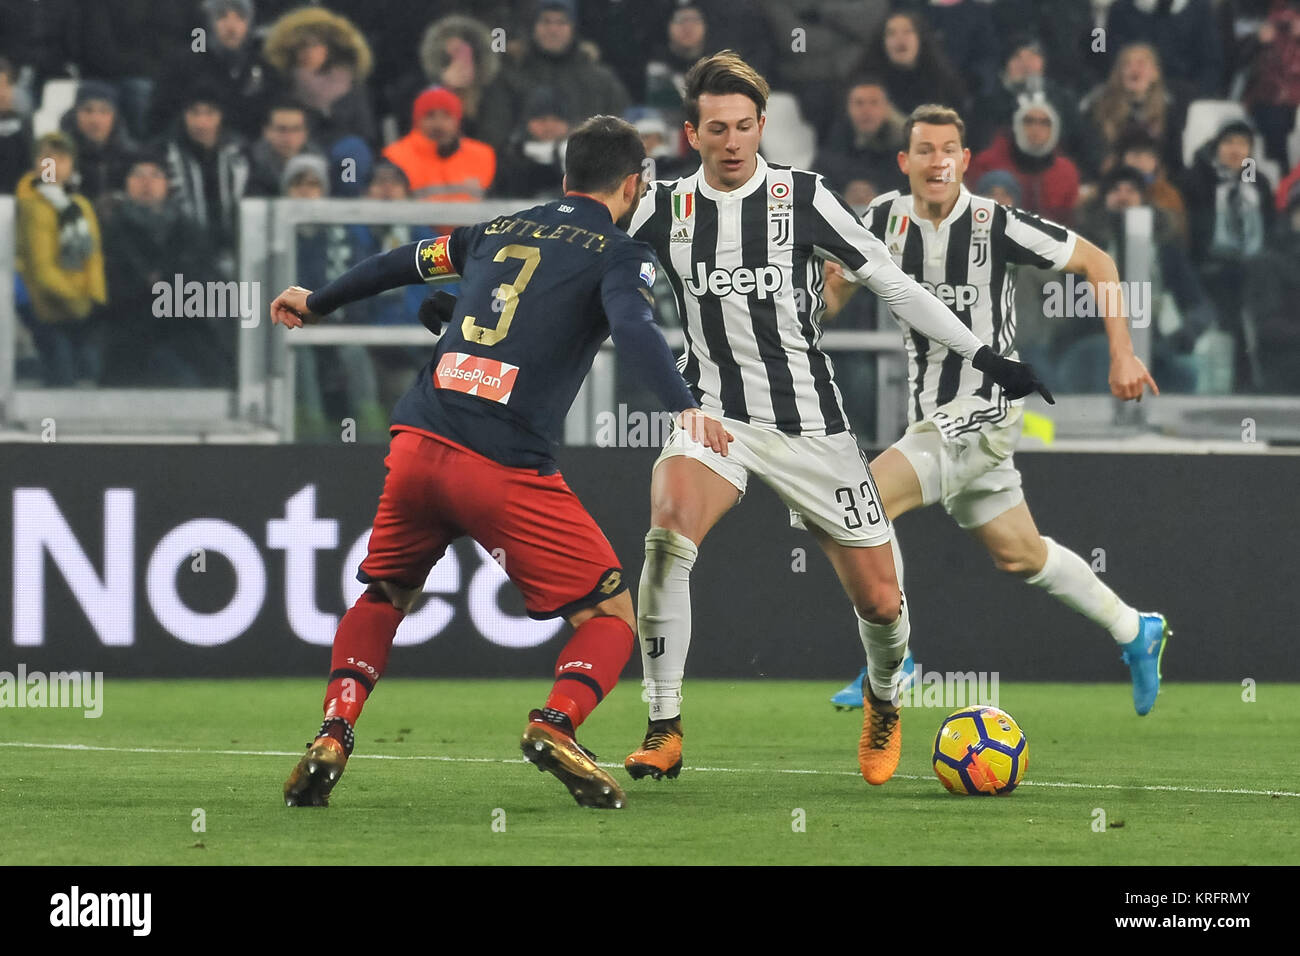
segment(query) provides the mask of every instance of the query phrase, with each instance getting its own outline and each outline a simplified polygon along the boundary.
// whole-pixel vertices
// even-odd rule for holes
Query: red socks
[[[349,731],[354,728],[365,702],[386,667],[395,632],[405,614],[381,595],[367,590],[341,620],[333,644],[330,675],[324,701],[326,727],[335,717],[345,720]],[[595,616],[577,628],[557,659],[555,683],[545,706],[568,717],[576,729],[615,686],[634,646],[634,633],[628,623],[614,616]]]
[[[330,675],[324,702],[325,718],[341,717],[353,728],[366,699],[385,669],[397,627],[405,615],[382,595],[366,590],[340,622],[333,644]]]
[[[575,728],[580,725],[617,683],[619,677],[631,654],[634,642],[634,632],[624,620],[611,616],[597,616],[589,619],[577,628],[557,659],[556,680],[545,707],[567,714]]]

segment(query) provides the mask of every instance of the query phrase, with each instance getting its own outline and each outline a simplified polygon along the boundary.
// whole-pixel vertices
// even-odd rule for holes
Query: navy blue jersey
[[[553,450],[562,437],[565,418],[602,342],[612,333],[621,354],[638,364],[670,411],[696,405],[676,368],[671,354],[653,321],[651,292],[656,268],[653,250],[614,226],[606,205],[583,195],[571,196],[488,222],[455,229],[450,235],[411,244],[376,258],[389,264],[360,268],[312,295],[308,307],[325,311],[398,282],[432,282],[457,273],[461,278],[457,307],[430,360],[394,409],[391,424],[438,434],[505,465],[554,471]]]

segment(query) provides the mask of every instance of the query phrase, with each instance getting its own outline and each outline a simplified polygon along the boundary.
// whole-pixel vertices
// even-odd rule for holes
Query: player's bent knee
[[[676,499],[670,498],[656,501],[652,504],[651,522],[652,527],[674,532],[693,539],[699,534],[699,526],[702,520],[702,509],[696,504],[687,503]]]
[[[1000,571],[1016,577],[1031,577],[1040,570],[1042,565],[1041,561],[1036,561],[1026,554],[1007,552],[1009,553],[993,553],[992,557],[995,567]]]
[[[855,611],[860,618],[873,624],[889,624],[898,618],[901,613],[901,593],[896,587],[892,588],[871,588],[861,599],[855,601]]]
[[[390,581],[376,581],[370,583],[367,589],[370,593],[375,594],[386,600],[404,613],[409,613],[422,592],[423,588],[404,588]]]

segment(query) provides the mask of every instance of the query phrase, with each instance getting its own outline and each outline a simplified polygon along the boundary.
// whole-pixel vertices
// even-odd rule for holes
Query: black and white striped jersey
[[[840,262],[865,284],[880,267],[896,273],[883,244],[865,230],[853,211],[813,173],[766,162],[760,155],[756,172],[746,184],[728,193],[710,187],[701,170],[679,180],[653,182],[634,216],[629,233],[653,247],[673,288],[685,331],[686,347],[678,368],[705,411],[795,435],[822,436],[846,431],[847,422],[829,358],[819,347],[824,258]]]
[[[916,215],[912,196],[895,190],[875,198],[862,218],[867,229],[884,243],[895,264],[953,310],[978,339],[999,354],[1013,358],[1016,321],[1014,302],[1014,266],[1029,265],[1045,269],[1062,269],[1074,253],[1077,235],[1067,228],[1024,211],[970,193],[963,184],[955,207],[939,226]],[[958,355],[914,329],[904,328],[909,364],[909,421],[921,420],[957,397],[976,395],[996,405],[1006,403],[990,377],[974,369]]]

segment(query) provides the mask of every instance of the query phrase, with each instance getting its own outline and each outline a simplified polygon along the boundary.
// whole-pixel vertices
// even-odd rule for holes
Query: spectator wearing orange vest
[[[494,149],[485,143],[459,135],[463,108],[460,99],[445,87],[431,87],[418,95],[413,107],[411,132],[385,149],[383,155],[401,169],[410,181],[412,197],[434,201],[473,201],[481,199],[495,178],[496,158]]]

